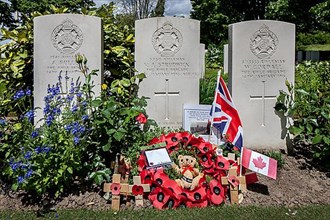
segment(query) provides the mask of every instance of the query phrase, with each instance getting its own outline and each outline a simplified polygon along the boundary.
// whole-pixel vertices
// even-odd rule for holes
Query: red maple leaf
[[[264,162],[263,161],[262,157],[260,156],[256,159],[254,158],[252,162],[253,162],[256,168],[263,169],[265,166],[266,168],[266,163]]]

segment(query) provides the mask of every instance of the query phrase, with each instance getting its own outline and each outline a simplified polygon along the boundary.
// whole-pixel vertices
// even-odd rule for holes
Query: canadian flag
[[[275,159],[268,157],[264,155],[245,148],[244,146],[242,149],[242,166],[253,171],[267,176],[271,178],[276,179],[277,173],[277,162]]]

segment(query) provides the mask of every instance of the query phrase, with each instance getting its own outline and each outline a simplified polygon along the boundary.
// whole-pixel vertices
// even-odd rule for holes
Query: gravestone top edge
[[[274,23],[285,25],[290,25],[295,27],[295,24],[293,23],[282,21],[274,20],[270,20],[264,19],[266,20],[253,20],[245,21],[229,24],[229,27],[240,25],[248,24],[259,23],[265,22],[269,23],[273,23],[276,24]]]
[[[200,20],[193,19],[189,18],[173,17],[154,17],[152,18],[148,18],[140,19],[135,21],[135,26],[138,23],[140,23],[148,21],[164,20],[177,20],[177,21],[181,20],[192,21],[198,23],[200,23]]]
[[[88,15],[76,14],[67,13],[64,13],[60,14],[56,14],[44,15],[36,17],[33,20],[35,21],[33,22],[43,19],[58,17],[64,17],[68,16],[72,18],[73,17],[82,18],[80,17],[85,17],[89,19],[93,19],[102,20],[102,18],[95,16]]]

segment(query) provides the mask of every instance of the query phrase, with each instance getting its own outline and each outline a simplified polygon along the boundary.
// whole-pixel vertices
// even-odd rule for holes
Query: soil
[[[271,179],[258,174],[259,182],[254,184],[248,185],[248,191],[244,194],[244,198],[241,205],[274,206],[284,206],[289,207],[305,205],[318,204],[330,205],[330,173],[329,171],[321,171],[309,165],[309,162],[303,157],[297,158],[290,156],[285,156],[285,163],[282,168],[278,170],[278,175],[276,180]],[[61,209],[84,208],[102,210],[111,208],[110,202],[103,198],[106,196],[98,187],[93,190],[83,192],[72,193],[58,201],[56,201],[48,208],[57,209]],[[36,210],[40,209],[40,204],[33,203],[29,202],[30,198],[22,192],[16,192],[8,191],[3,184],[0,193],[0,210],[4,210],[8,209],[15,210]],[[145,200],[145,207],[152,207],[149,201]],[[130,207],[136,208],[133,201]],[[124,204],[121,208],[128,208]]]

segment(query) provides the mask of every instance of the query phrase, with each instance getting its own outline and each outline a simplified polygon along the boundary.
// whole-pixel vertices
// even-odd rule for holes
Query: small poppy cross
[[[149,184],[141,184],[141,177],[139,176],[134,176],[133,179],[133,186],[130,186],[130,190],[135,197],[135,202],[136,206],[143,206],[143,193],[146,192],[150,192],[150,188]]]
[[[139,205],[143,206],[143,193],[146,192],[150,192],[150,186],[147,184],[141,184],[141,177],[139,176],[134,176],[133,179],[134,184],[130,185],[126,183],[122,183],[120,182],[121,178],[121,174],[113,174],[112,183],[104,183],[103,191],[106,192],[111,192],[112,194],[112,201],[111,208],[114,210],[119,210],[120,206],[120,196],[121,194],[126,195],[131,195],[135,196],[136,205],[138,206]]]
[[[241,186],[241,190],[244,191],[246,190],[246,183],[245,176],[237,176],[237,166],[232,166],[234,167],[229,168],[228,176],[226,177],[222,177],[221,180],[221,184],[224,185],[230,185],[229,190],[230,188],[230,196],[231,204],[237,204],[239,203],[238,192],[238,186]]]

